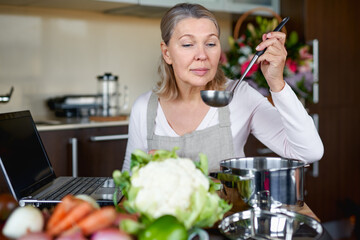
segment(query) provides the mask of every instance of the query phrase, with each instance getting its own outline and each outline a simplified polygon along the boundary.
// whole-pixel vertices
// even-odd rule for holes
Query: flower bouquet
[[[276,18],[268,19],[258,16],[256,18],[256,26],[251,23],[247,24],[245,33],[237,39],[229,36],[229,42],[230,48],[227,52],[223,52],[220,62],[223,70],[226,76],[231,79],[239,79],[242,75],[247,67],[256,51],[255,47],[261,42],[263,33],[270,32],[278,25],[278,21]],[[311,47],[299,41],[297,32],[293,31],[288,36],[285,46],[288,54],[284,70],[284,79],[294,91],[299,98],[304,104],[312,102],[313,70],[313,55],[310,53]],[[268,85],[260,69],[259,64],[254,64],[244,79],[253,87],[259,91],[262,95],[267,96],[269,95]]]

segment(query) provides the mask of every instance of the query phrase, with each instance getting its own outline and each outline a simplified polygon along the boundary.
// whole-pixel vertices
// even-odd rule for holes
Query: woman
[[[251,133],[274,152],[283,157],[299,159],[309,162],[318,161],[323,156],[323,145],[312,120],[292,90],[285,82],[283,78],[283,71],[287,54],[284,46],[286,35],[280,32],[273,32],[263,35],[263,41],[257,46],[256,50],[268,49],[258,60],[261,65],[261,69],[268,83],[275,107],[270,104],[268,100],[244,82],[239,85],[230,104],[226,107],[218,108],[210,107],[203,102],[200,95],[200,91],[206,89],[213,89],[218,90],[231,89],[235,82],[226,79],[219,65],[221,50],[219,38],[220,30],[214,15],[201,5],[193,4],[178,4],[166,12],[161,21],[162,41],[160,45],[162,56],[159,72],[161,78],[155,89],[140,96],[135,102],[132,109],[129,126],[129,137],[123,170],[129,170],[131,153],[137,148],[147,152],[153,149],[165,149],[170,150],[175,146],[179,147],[178,155],[196,160],[200,152],[205,153],[209,160],[209,171],[219,170],[219,162],[223,159],[234,157],[244,157],[244,146],[249,135]]]

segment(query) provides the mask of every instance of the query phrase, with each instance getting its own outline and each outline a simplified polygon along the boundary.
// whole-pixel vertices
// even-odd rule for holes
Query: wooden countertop
[[[309,207],[305,202],[304,205],[299,211],[296,211],[301,214],[306,215],[315,219],[320,222],[320,220],[316,215]]]

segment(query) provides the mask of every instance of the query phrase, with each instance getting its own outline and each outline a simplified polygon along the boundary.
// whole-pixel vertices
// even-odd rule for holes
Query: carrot
[[[90,214],[79,222],[76,227],[79,227],[82,231],[85,236],[88,236],[93,233],[101,229],[103,229],[111,226],[115,220],[117,216],[115,208],[112,206],[107,206],[100,209],[99,209]]]
[[[73,196],[71,195],[66,195],[62,200],[61,202],[57,204],[55,208],[53,213],[49,219],[48,223],[47,224],[46,229],[50,229],[52,228],[60,222],[68,212],[81,202]]]
[[[64,218],[51,228],[47,228],[47,233],[51,236],[55,236],[68,229],[75,225],[78,222],[87,215],[94,211],[95,210],[93,206],[88,202],[83,200],[79,200],[82,202],[76,206],[69,211],[64,217]]]

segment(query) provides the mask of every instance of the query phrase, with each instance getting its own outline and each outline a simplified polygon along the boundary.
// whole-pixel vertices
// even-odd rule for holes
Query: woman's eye
[[[207,46],[212,47],[216,46],[216,43],[207,43]]]
[[[183,47],[191,47],[193,45],[191,44],[182,44]]]

